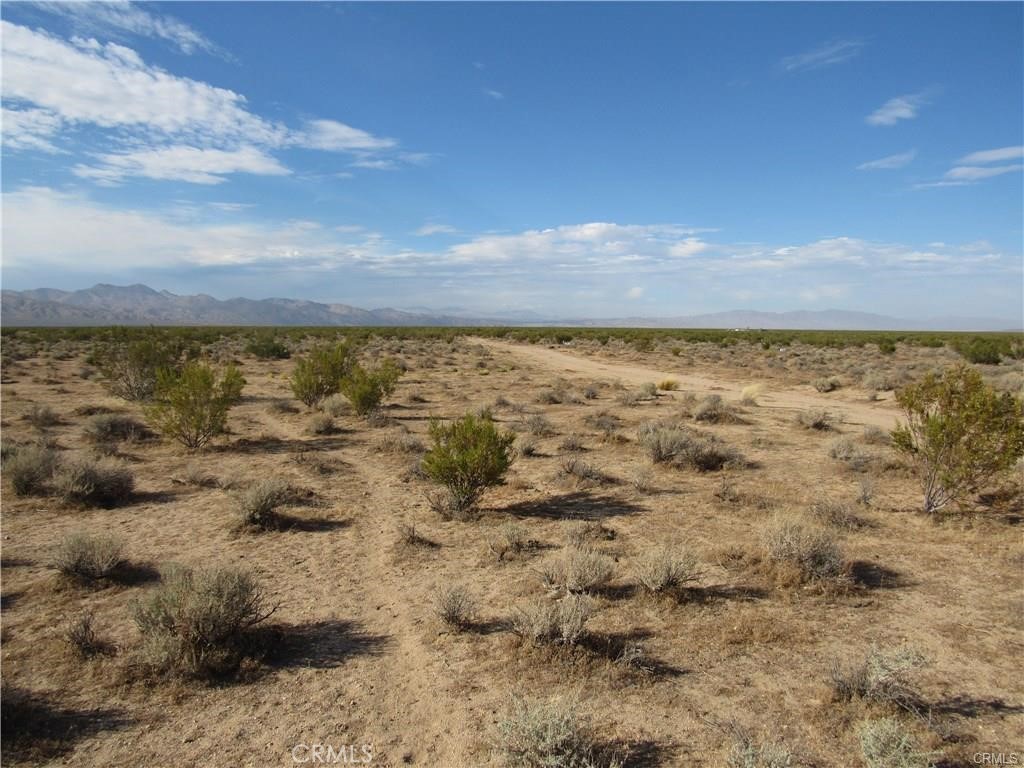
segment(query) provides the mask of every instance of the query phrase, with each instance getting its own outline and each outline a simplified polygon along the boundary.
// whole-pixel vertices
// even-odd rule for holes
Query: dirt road
[[[582,376],[618,380],[629,385],[638,385],[647,382],[656,382],[669,378],[678,381],[681,388],[691,390],[698,394],[717,393],[728,399],[739,399],[741,391],[747,385],[757,383],[757,378],[739,382],[704,376],[676,369],[660,370],[601,360],[577,354],[567,349],[560,349],[539,345],[519,344],[488,339],[478,339],[479,343],[494,350],[508,352],[536,367],[546,369],[557,375]],[[874,425],[891,430],[900,415],[890,398],[873,402],[866,399],[867,393],[858,389],[841,390],[827,395],[820,394],[809,385],[792,387],[768,388],[756,399],[761,407],[797,411],[822,408],[850,425]]]

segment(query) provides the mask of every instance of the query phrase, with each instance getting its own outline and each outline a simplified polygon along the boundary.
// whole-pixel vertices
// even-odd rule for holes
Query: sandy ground
[[[5,763],[84,766],[291,766],[296,745],[372,745],[373,765],[496,766],[496,726],[513,691],[541,699],[576,694],[603,740],[612,742],[633,766],[722,766],[729,739],[722,725],[735,720],[762,737],[784,741],[807,766],[857,766],[856,723],[887,710],[834,702],[825,681],[833,661],[852,662],[873,646],[914,645],[932,662],[916,678],[932,720],[908,725],[953,765],[969,765],[974,752],[1024,750],[1024,688],[1020,675],[1024,548],[1013,511],[937,522],[920,517],[917,484],[887,447],[863,443],[862,424],[891,425],[896,409],[852,389],[821,396],[809,387],[771,386],[755,408],[737,404],[741,382],[709,373],[618,365],[547,347],[464,340],[456,342],[378,342],[379,352],[398,355],[409,365],[380,428],[343,414],[335,436],[309,435],[310,412],[279,413],[270,406],[290,395],[286,378],[294,363],[242,357],[246,399],[230,413],[231,434],[195,457],[162,440],[124,446],[121,457],[136,473],[137,494],[129,505],[111,510],[69,509],[50,498],[3,496],[3,679],[47,697],[60,738],[47,749],[12,751],[5,736]],[[125,682],[122,670],[138,638],[128,607],[152,582],[91,589],[63,583],[50,564],[59,538],[73,530],[116,532],[134,563],[155,568],[169,562],[246,566],[258,574],[277,610],[286,650],[246,680],[215,685]],[[427,506],[427,483],[408,474],[416,455],[383,451],[386,437],[409,433],[425,441],[428,420],[495,404],[500,426],[521,430],[525,415],[543,413],[554,433],[536,438],[537,455],[516,460],[507,484],[488,493],[478,522],[443,522]],[[836,533],[861,581],[842,594],[776,586],[734,556],[758,549],[761,532],[772,516],[826,498],[852,501],[865,477],[875,486],[871,505],[854,507],[864,527]],[[573,653],[530,648],[507,629],[517,606],[542,593],[536,573],[541,561],[560,554],[569,529],[588,519],[605,527],[595,545],[615,560],[613,588],[600,595],[588,646]],[[635,439],[637,425],[648,419],[682,418],[683,391],[631,406],[618,404],[616,381],[627,387],[670,376],[695,395],[722,394],[744,423],[699,426],[738,448],[753,464],[748,469],[702,474],[652,465]],[[48,433],[65,452],[83,451],[81,404],[105,405],[141,416],[141,410],[107,395],[98,380],[80,378],[81,358],[54,360],[44,354],[4,370],[3,441],[29,441],[38,433],[22,419],[33,404],[49,404],[62,418]],[[182,483],[190,464],[232,488],[273,474],[307,491],[311,502],[288,511],[304,523],[286,531],[253,534],[235,530],[235,490]],[[669,542],[696,552],[704,572],[698,589],[684,602],[646,597],[636,589],[632,570],[642,553]],[[118,654],[82,662],[69,654],[61,638],[64,624],[83,610],[94,611],[101,633],[118,647]],[[481,605],[475,630],[456,634],[440,624],[433,607],[439,587],[464,584]],[[581,457],[613,479],[604,485],[582,486],[559,477],[565,436],[575,433],[585,445]],[[510,519],[538,546],[499,562],[487,545]],[[866,472],[855,472],[827,455],[836,436],[847,435],[872,459]],[[818,433],[794,425],[793,410],[823,408],[843,416],[838,432]],[[651,664],[647,672],[624,669],[611,658],[625,639],[642,642]],[[597,399],[544,405],[534,402],[539,391],[557,386],[573,394],[597,382]],[[604,441],[586,418],[604,410],[622,419],[621,441]],[[413,524],[431,546],[403,548],[399,524]]]

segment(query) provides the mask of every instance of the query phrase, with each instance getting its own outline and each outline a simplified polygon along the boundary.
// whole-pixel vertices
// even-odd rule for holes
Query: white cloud
[[[95,180],[104,184],[116,184],[128,177],[143,177],[156,180],[173,180],[209,185],[224,182],[226,174],[241,173],[260,175],[286,175],[291,172],[272,157],[256,147],[246,146],[231,150],[204,149],[188,146],[170,146],[159,148],[101,155],[97,166],[78,164],[72,170],[77,176]]]
[[[814,49],[782,59],[779,65],[785,72],[795,72],[820,68],[844,62],[853,58],[860,53],[864,45],[861,41],[851,40],[841,40],[826,43]]]
[[[457,232],[456,228],[450,225],[435,223],[427,223],[415,230],[414,234],[420,236],[428,236],[438,234],[449,234]]]
[[[967,165],[973,165],[986,164],[996,162],[1002,162],[1024,158],[1024,146],[1013,146],[1009,147],[975,152],[964,157],[957,161],[958,164]]]
[[[244,97],[232,91],[174,75],[144,64],[135,52],[118,44],[77,39],[70,43],[43,33],[0,20],[3,38],[3,92],[6,103],[28,102],[68,123],[89,123],[106,128],[137,127],[168,134],[189,134],[197,141],[239,139],[271,146],[281,144],[288,132],[284,127],[262,119],[246,110]]]
[[[199,51],[221,54],[217,46],[193,28],[173,17],[152,13],[136,4],[121,0],[105,0],[101,2],[36,2],[36,7],[68,18],[78,30],[91,33],[101,32],[109,34],[123,32],[138,36],[161,39],[171,43],[184,53],[189,54]]]
[[[657,286],[717,285],[728,292],[743,289],[746,281],[785,276],[801,288],[855,283],[857,279],[876,281],[901,274],[919,276],[1020,272],[1020,257],[973,244],[966,251],[955,245],[918,247],[841,236],[806,243],[777,246],[701,242],[703,247],[685,259],[673,254],[675,247],[696,241],[690,228],[669,225],[624,225],[596,222],[509,234],[468,237],[453,245],[436,249],[401,248],[377,233],[352,224],[328,227],[314,221],[274,221],[240,212],[227,223],[213,214],[207,219],[201,206],[184,215],[120,208],[98,203],[85,196],[43,188],[27,188],[4,194],[4,269],[94,271],[240,266],[283,274],[340,270],[384,280],[453,280],[468,286],[522,285],[525,290],[540,283],[575,288],[611,285],[620,297],[631,287],[646,286],[645,297]]]
[[[993,166],[984,167],[980,166],[961,166],[955,167],[946,172],[944,178],[953,181],[971,182],[1004,174],[1020,171],[1024,169],[1024,165],[1018,164],[1013,165]]]
[[[206,83],[174,75],[144,62],[134,50],[116,43],[77,38],[70,41],[1,20],[5,143],[8,149],[37,149],[54,152],[60,132],[85,124],[105,129],[104,139],[115,145],[114,150],[102,153],[100,164],[80,163],[74,169],[79,176],[107,184],[132,176],[210,184],[222,181],[226,173],[284,174],[288,170],[267,153],[292,146],[354,155],[356,167],[386,169],[425,164],[433,157],[425,153],[398,151],[398,140],[373,134],[335,120],[311,119],[296,131],[252,112],[244,95]],[[118,13],[135,14],[135,6],[124,6]]]
[[[912,149],[907,152],[891,155],[875,160],[863,163],[857,166],[857,170],[872,170],[895,169],[901,168],[906,166],[912,162],[916,156],[916,149]]]
[[[394,139],[377,137],[367,132],[334,120],[319,119],[309,121],[305,130],[294,138],[295,143],[308,148],[332,151],[367,151],[387,149],[394,147],[398,144]]]
[[[641,298],[644,294],[644,287],[637,286],[629,289],[626,294],[626,298],[631,300],[635,300]]]
[[[902,120],[909,120],[916,117],[921,107],[928,103],[929,97],[929,91],[895,97],[889,100],[866,118],[866,123],[877,126],[891,126]]]
[[[483,93],[491,98],[496,100],[500,100],[504,99],[504,94],[501,92],[494,89],[486,88],[483,89]]]
[[[51,142],[62,126],[60,118],[47,110],[35,109],[9,109],[5,106],[2,110],[2,135],[3,143],[8,149],[19,150],[38,150],[50,153],[57,153],[61,151]]]

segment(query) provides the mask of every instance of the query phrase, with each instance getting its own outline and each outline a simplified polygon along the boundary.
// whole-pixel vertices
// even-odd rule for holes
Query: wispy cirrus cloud
[[[917,152],[915,148],[908,151],[888,156],[863,163],[857,166],[857,170],[879,170],[898,169],[908,165],[915,159]]]
[[[958,164],[967,165],[975,165],[1024,159],[1024,146],[1010,146],[1003,148],[979,151],[971,153],[957,161]]]
[[[1011,160],[1018,160],[1024,158],[1024,146],[1012,146],[996,149],[976,151],[965,156],[956,161],[956,165],[947,171],[940,180],[914,185],[918,189],[950,187],[971,185],[983,180],[1024,170],[1024,164],[1016,163],[997,165],[991,164]]]
[[[289,172],[271,153],[290,147],[349,154],[358,168],[391,169],[423,163],[429,155],[400,150],[398,140],[379,136],[333,119],[310,119],[297,128],[255,114],[244,95],[190,78],[177,76],[147,63],[132,49],[117,43],[78,38],[69,41],[4,20],[0,22],[3,39],[4,150],[59,152],[62,136],[82,126],[98,129],[108,148],[91,153],[99,160],[78,162],[73,169],[77,176],[113,185],[132,177],[214,184],[235,173],[279,175]]]
[[[416,229],[413,234],[420,236],[429,236],[439,234],[453,234],[457,232],[456,228],[450,225],[438,223],[427,223]]]
[[[921,108],[930,102],[932,89],[891,98],[880,107],[865,118],[867,123],[874,126],[892,126],[903,120],[910,120],[916,118]]]
[[[824,43],[813,49],[798,54],[785,57],[779,62],[778,67],[785,72],[791,73],[821,68],[845,62],[859,55],[865,44],[859,40],[837,40]]]
[[[147,7],[124,0],[104,0],[100,2],[79,2],[38,2],[31,4],[36,8],[68,19],[78,34],[128,35],[159,39],[171,44],[184,54],[192,54],[200,51],[221,55],[225,54],[217,45],[189,25],[171,16],[153,12]]]
[[[504,100],[504,93],[494,89],[490,88],[483,88],[483,94],[495,100]]]

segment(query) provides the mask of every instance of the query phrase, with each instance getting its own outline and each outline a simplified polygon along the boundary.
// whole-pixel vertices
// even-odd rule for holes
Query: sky
[[[4,289],[141,283],[176,293],[301,298],[360,306],[538,313],[546,317],[666,317],[738,309],[777,311],[841,308],[903,317],[972,316],[1021,321],[1023,309],[1024,4],[1020,3],[126,3],[3,3],[2,15],[2,280]]]

